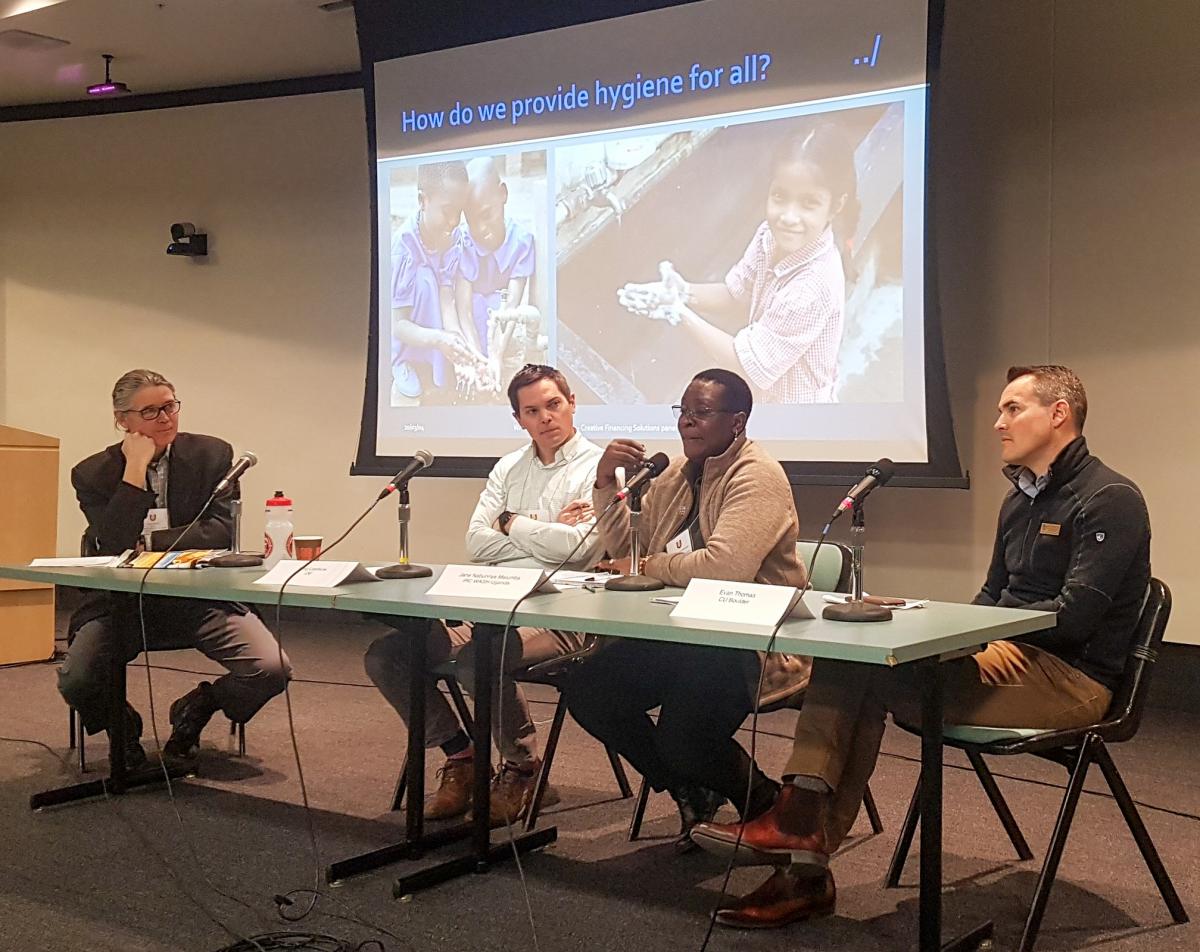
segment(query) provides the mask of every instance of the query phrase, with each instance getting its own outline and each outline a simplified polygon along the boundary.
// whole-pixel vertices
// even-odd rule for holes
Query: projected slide
[[[671,406],[698,369],[725,366],[750,381],[757,401],[749,432],[783,460],[927,460],[923,249],[926,117],[925,0],[709,0],[660,11],[375,64],[379,274],[375,451],[380,456],[405,456],[420,446],[446,456],[494,456],[511,449],[517,432],[504,388],[525,363],[550,363],[565,371],[578,396],[577,426],[594,441],[633,435],[657,449],[677,449]]]

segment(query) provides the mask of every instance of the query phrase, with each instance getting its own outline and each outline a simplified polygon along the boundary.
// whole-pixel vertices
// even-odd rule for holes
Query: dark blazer
[[[171,528],[152,533],[151,550],[167,551],[180,542],[184,548],[218,548],[231,546],[233,525],[232,502],[238,495],[237,483],[213,502],[205,514],[181,541],[180,533],[195,518],[215,487],[232,465],[233,453],[230,444],[213,436],[178,433],[171,449],[168,482],[168,506]],[[71,480],[80,506],[87,519],[83,554],[116,555],[137,545],[146,515],[157,504],[154,493],[123,482],[125,460],[119,442],[83,460],[72,469]],[[72,633],[85,623],[112,612],[121,617],[128,613],[131,596],[115,597],[110,592],[93,591],[86,594],[84,600],[72,616],[69,629]]]

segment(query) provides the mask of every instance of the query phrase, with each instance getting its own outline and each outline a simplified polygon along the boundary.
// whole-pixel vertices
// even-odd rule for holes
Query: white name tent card
[[[254,584],[282,586],[286,580],[290,586],[314,588],[333,588],[349,582],[380,581],[377,577],[360,563],[352,561],[316,561],[304,568],[288,581],[289,577],[306,563],[302,560],[281,560],[267,573],[254,581]]]
[[[810,619],[814,617],[802,600],[800,590],[791,586],[780,586],[706,579],[692,579],[670,614],[672,618],[708,622],[740,629],[772,629],[786,616]]]
[[[427,595],[454,598],[494,599],[512,604],[533,590],[540,592],[556,592],[560,590],[551,582],[547,582],[548,574],[545,570],[537,568],[514,568],[484,565],[447,565],[437,580],[427,591]]]
[[[123,560],[124,555],[112,556],[61,557],[57,558],[35,558],[29,563],[29,567],[115,567]]]

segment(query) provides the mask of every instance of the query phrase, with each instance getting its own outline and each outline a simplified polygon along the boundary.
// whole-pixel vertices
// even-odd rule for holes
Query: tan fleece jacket
[[[704,460],[700,488],[699,527],[706,546],[689,553],[665,553],[666,543],[681,531],[694,499],[688,476],[695,468],[685,457],[676,457],[643,493],[641,527],[646,574],[673,586],[685,587],[692,577],[802,587],[807,583],[805,569],[794,548],[799,537],[799,522],[790,485],[780,464],[743,435],[739,435],[724,454]],[[806,688],[812,660],[800,656],[771,654],[759,703],[776,704]],[[615,559],[629,554],[629,509],[621,502],[599,524],[606,552]],[[600,513],[612,498],[612,487],[592,491],[595,510]]]

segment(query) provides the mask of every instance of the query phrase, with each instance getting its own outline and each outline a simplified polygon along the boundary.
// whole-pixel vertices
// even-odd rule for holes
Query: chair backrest
[[[826,540],[821,546],[816,563],[812,570],[811,584],[814,590],[846,593],[850,592],[852,557],[850,549],[843,544]],[[807,569],[817,545],[817,540],[800,540],[796,543],[797,555]]]
[[[1157,659],[1171,610],[1172,600],[1170,589],[1159,579],[1151,578],[1135,630],[1132,648],[1119,686],[1114,695],[1104,726],[1103,736],[1106,741],[1124,741],[1134,736],[1139,728],[1146,701],[1153,666]]]

